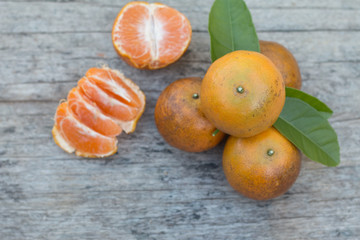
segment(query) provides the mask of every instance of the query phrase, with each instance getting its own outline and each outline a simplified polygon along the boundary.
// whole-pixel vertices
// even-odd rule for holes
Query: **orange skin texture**
[[[223,169],[229,183],[236,191],[249,198],[257,200],[266,200],[278,197],[288,191],[296,180],[299,174],[301,166],[301,156],[299,150],[273,127],[272,127],[260,134],[250,138],[242,138],[228,137],[223,154]],[[267,153],[269,149],[273,149],[274,153],[271,157]]]
[[[125,5],[118,14],[114,22],[112,30],[112,39],[113,45],[117,53],[126,63],[135,68],[142,69],[153,70],[163,68],[179,60],[186,51],[190,44],[192,35],[192,28],[189,20],[181,13],[175,9],[160,3],[151,3],[140,1],[132,1]],[[180,28],[181,21],[170,23],[168,20],[176,18],[184,17],[186,33],[180,33],[187,36],[187,40],[183,42],[177,42],[177,44],[181,44],[183,46],[172,46],[172,42],[180,41],[180,36],[171,36],[168,42],[163,43],[158,49],[165,50],[163,49],[169,50],[170,54],[154,59],[146,52],[142,58],[134,58],[133,55],[139,52],[127,52],[119,48],[116,43],[116,28],[119,23],[119,19],[125,15],[128,7],[136,6],[138,5],[166,7],[160,10],[156,13],[168,23],[166,26],[165,31],[173,34],[175,32]],[[150,14],[142,7],[140,7],[128,14],[127,24],[125,24],[125,28],[130,29],[130,24],[139,21],[139,17],[131,14],[135,13],[140,15],[145,18]],[[129,36],[130,40],[127,43],[128,48],[133,48],[134,44],[142,45],[144,49],[146,44],[145,44],[142,39],[138,39],[134,36]],[[179,48],[182,51],[178,52]]]
[[[168,144],[184,151],[193,152],[201,152],[213,148],[224,138],[225,134],[219,131],[214,137],[212,134],[217,128],[208,121],[200,110],[200,99],[194,99],[193,96],[194,93],[200,94],[201,82],[201,78],[193,77],[195,78],[186,78],[177,80],[165,88],[158,99],[155,109],[155,121],[159,132]]]
[[[209,68],[202,82],[200,100],[201,98],[201,108],[208,120],[220,130],[230,135],[238,137],[250,137],[260,133],[273,125],[277,119],[281,112],[285,102],[285,86],[281,75],[273,63],[266,57],[260,53],[247,51],[234,51],[216,60]],[[245,90],[241,93],[237,92],[239,85]]]
[[[290,51],[280,44],[275,42],[259,40],[261,53],[268,57],[275,65],[281,73],[286,87],[290,87],[295,88],[300,90],[301,88],[302,82],[300,70],[298,64],[296,60]]]

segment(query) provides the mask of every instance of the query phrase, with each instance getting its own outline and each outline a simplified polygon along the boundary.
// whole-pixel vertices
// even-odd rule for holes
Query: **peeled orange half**
[[[69,92],[66,102],[61,103],[58,107],[55,116],[55,124],[52,131],[55,142],[64,150],[69,153],[75,152],[77,155],[85,157],[105,157],[114,154],[117,150],[117,141],[116,136],[120,134],[123,130],[127,133],[133,132],[139,119],[144,111],[145,105],[145,96],[138,86],[119,72],[108,68],[90,68],[83,78],[79,80],[78,85]]]
[[[122,8],[114,23],[112,33],[112,42],[118,54],[130,65],[136,68],[143,69],[157,69],[165,67],[179,59],[187,49],[191,40],[192,31],[190,23],[184,15],[175,9],[159,3],[154,3],[150,4],[145,2],[130,2]]]

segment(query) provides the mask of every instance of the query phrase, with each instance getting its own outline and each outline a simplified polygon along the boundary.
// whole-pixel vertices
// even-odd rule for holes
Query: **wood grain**
[[[341,148],[341,165],[335,168],[328,168],[304,158],[300,177],[288,193],[272,201],[260,202],[247,199],[234,192],[227,183],[222,170],[221,159],[224,143],[208,152],[197,154],[183,152],[167,145],[156,130],[153,115],[157,97],[168,84],[179,78],[191,76],[203,76],[210,65],[209,44],[207,21],[212,0],[197,1],[187,0],[168,0],[162,2],[178,9],[188,17],[193,27],[193,38],[188,51],[177,63],[158,71],[141,71],[130,67],[118,58],[111,43],[111,26],[118,12],[127,1],[76,0],[72,1],[8,1],[0,0],[0,240],[34,239],[287,239],[358,239],[360,234],[360,152],[359,148],[360,138],[360,43],[360,2],[356,0],[333,1],[329,0],[280,1],[253,0],[247,1],[260,39],[279,41],[292,51],[299,63],[303,79],[303,90],[325,101],[334,111],[331,123],[337,132]],[[88,68],[104,64],[120,70],[140,85],[147,97],[147,107],[134,134],[119,136],[119,152],[110,158],[99,160],[82,159],[65,153],[52,142],[51,131],[56,106]]]

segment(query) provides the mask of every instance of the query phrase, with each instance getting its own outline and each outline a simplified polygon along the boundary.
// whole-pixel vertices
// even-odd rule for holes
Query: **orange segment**
[[[150,30],[151,18],[147,3],[142,3],[134,4],[128,3],[123,9],[120,13],[115,22],[113,29],[113,42],[116,43],[116,48],[121,49],[120,51],[124,54],[130,56],[134,64],[139,68],[145,68],[151,60],[151,40],[149,34],[148,34]]]
[[[99,87],[110,95],[114,98],[124,103],[137,108],[140,108],[141,104],[141,101],[137,95],[124,81],[125,77],[122,74],[118,75],[114,72],[109,69],[92,68],[87,71],[85,76],[93,81]]]
[[[117,53],[128,63],[135,68],[148,69],[155,69],[162,68],[178,60],[184,53],[190,44],[192,31],[190,23],[186,17],[178,11],[165,5],[158,3],[151,4],[144,2],[131,2],[124,6],[118,15],[113,25],[112,40]]]
[[[103,114],[96,106],[92,104],[86,96],[80,92],[78,88],[73,88],[69,93],[67,99],[69,108],[74,116],[83,124],[97,132],[106,136],[114,137],[120,134],[122,130],[120,126],[113,120],[109,117]]]
[[[88,157],[103,157],[111,155],[115,153],[117,148],[117,143],[116,136],[120,134],[123,129],[126,133],[130,133],[135,130],[137,123],[145,109],[145,96],[138,86],[118,71],[106,67],[102,68],[92,68],[87,71],[86,76],[79,80],[78,86],[72,89],[68,94],[67,102],[62,103],[58,107],[55,118],[55,124],[52,131],[55,142],[65,151],[69,153],[76,152],[77,155]]]
[[[179,57],[179,55],[174,53],[182,53],[186,51],[188,44],[185,45],[184,43],[189,43],[191,36],[191,28],[189,23],[187,19],[175,9],[162,6],[159,4],[157,4],[158,7],[153,9],[154,21],[162,25],[162,32],[164,33],[162,37],[158,39],[157,43],[157,57],[158,61],[155,61],[149,65],[154,68],[165,65],[169,62],[175,62]]]
[[[55,125],[53,129],[53,134],[55,141],[60,147],[66,151],[76,151],[77,155],[85,157],[103,157],[108,156],[114,154],[117,150],[117,141],[115,137],[109,137],[102,135],[87,127],[74,117],[69,110],[68,106],[69,105],[65,102],[59,105],[55,117]]]
[[[137,114],[137,109],[129,106],[122,102],[115,99],[110,96],[103,90],[99,87],[90,79],[85,77],[78,81],[78,85],[82,92],[102,110],[106,114],[118,120],[123,121],[129,121],[135,118]]]

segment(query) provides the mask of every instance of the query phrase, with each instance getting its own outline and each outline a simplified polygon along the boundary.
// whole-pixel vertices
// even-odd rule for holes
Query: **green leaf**
[[[291,97],[286,97],[285,105],[278,119],[274,125],[274,127],[298,148],[309,158],[327,166],[337,166],[340,162],[340,149],[336,133],[327,120],[314,108],[300,99]]]
[[[327,119],[330,118],[333,113],[333,112],[326,104],[322,102],[318,99],[317,98],[306,93],[296,89],[288,87],[286,87],[286,95],[287,97],[291,97],[303,100],[305,102],[317,110],[323,117]]]
[[[228,53],[237,50],[247,50],[260,52],[259,43],[255,28],[252,21],[251,15],[244,1],[242,0],[215,0],[209,15],[209,31],[211,43],[211,54],[212,62]]]

